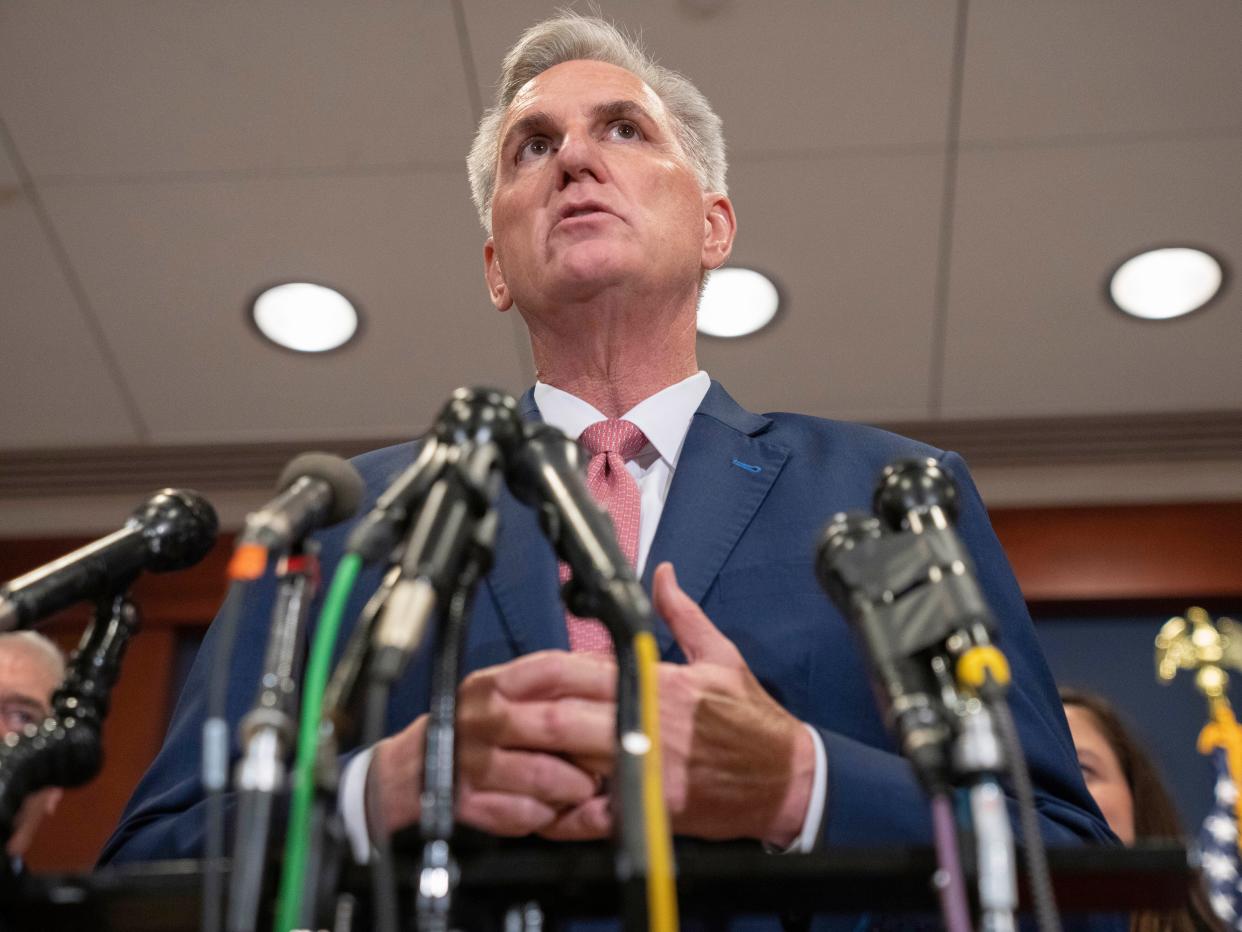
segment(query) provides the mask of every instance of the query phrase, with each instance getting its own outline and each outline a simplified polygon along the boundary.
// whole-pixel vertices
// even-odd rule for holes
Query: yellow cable
[[[668,819],[663,794],[662,768],[659,737],[658,674],[658,652],[655,639],[650,632],[639,632],[633,642],[637,668],[641,725],[650,742],[643,764],[642,796],[648,864],[646,885],[650,932],[678,932],[678,916],[672,847]]]

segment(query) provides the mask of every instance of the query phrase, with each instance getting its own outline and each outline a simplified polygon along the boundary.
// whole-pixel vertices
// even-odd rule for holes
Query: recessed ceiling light
[[[345,344],[356,334],[359,324],[359,316],[355,307],[345,296],[329,287],[306,282],[288,282],[268,288],[254,300],[251,311],[254,323],[262,335],[278,345],[295,351],[313,353],[329,351]]]
[[[780,296],[774,283],[761,273],[747,268],[730,267],[711,272],[699,306],[697,324],[699,332],[715,337],[732,338],[754,333],[770,323],[778,311]]]
[[[1165,320],[1185,315],[1206,305],[1219,293],[1225,279],[1221,263],[1211,255],[1199,249],[1187,247],[1164,247],[1139,253],[1123,262],[1111,276],[1108,289],[1112,301],[1123,312],[1142,319]]]

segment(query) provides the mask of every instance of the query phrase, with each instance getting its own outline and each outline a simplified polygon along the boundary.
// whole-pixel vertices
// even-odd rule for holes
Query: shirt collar
[[[675,468],[692,418],[710,387],[710,376],[700,369],[696,374],[665,388],[640,402],[620,417],[641,429],[658,455]],[[576,439],[592,424],[607,418],[588,403],[565,391],[538,381],[534,387],[534,399],[544,420]]]

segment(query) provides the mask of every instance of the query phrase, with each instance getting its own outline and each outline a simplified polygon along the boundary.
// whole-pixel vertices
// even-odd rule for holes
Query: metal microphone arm
[[[0,841],[9,841],[21,802],[31,793],[48,786],[73,787],[86,783],[97,774],[102,764],[102,727],[109,708],[111,694],[128,641],[140,624],[138,609],[124,592],[99,599],[93,616],[69,662],[65,680],[52,696],[52,713],[41,723],[28,725],[25,730],[0,742]],[[0,863],[8,865],[8,858],[0,858]]]

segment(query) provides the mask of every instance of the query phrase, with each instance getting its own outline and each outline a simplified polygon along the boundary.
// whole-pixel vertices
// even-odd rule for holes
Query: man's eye
[[[6,731],[19,731],[31,724],[37,724],[40,720],[32,711],[24,707],[11,707],[0,708],[0,719],[2,719]]]
[[[525,141],[519,148],[517,156],[519,161],[542,157],[548,154],[551,150],[551,142],[545,137],[537,136]]]
[[[641,139],[641,132],[635,124],[627,121],[623,121],[612,124],[610,128],[610,132],[614,137],[626,140],[634,140]]]

